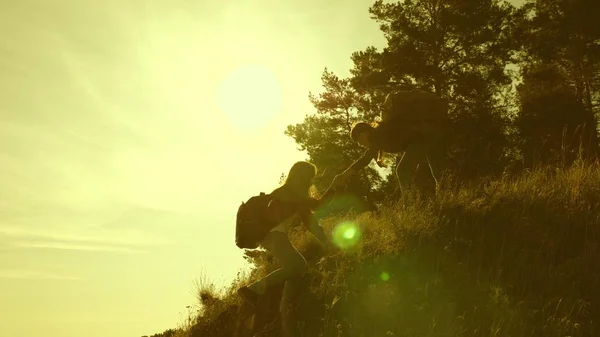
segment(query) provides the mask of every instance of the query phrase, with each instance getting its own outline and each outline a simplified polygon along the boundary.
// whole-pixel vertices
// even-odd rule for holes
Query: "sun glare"
[[[216,97],[219,108],[229,119],[234,126],[246,131],[252,131],[261,128],[266,124],[282,110],[283,102],[283,96],[281,88],[276,76],[270,68],[266,66],[257,64],[252,64],[239,67],[230,73],[223,81],[218,88]]]

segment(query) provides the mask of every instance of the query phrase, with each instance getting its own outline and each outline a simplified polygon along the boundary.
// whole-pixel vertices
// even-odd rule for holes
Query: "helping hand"
[[[332,184],[334,187],[338,187],[346,184],[348,179],[350,175],[350,173],[342,173],[340,174],[335,176],[332,182]]]

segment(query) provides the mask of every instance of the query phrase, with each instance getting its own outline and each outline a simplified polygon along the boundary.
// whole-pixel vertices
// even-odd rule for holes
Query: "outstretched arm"
[[[317,209],[324,202],[328,202],[336,192],[337,187],[350,175],[363,168],[367,166],[373,159],[378,158],[379,151],[375,149],[369,149],[357,160],[347,169],[342,173],[334,178],[330,185],[320,198],[310,198],[302,202],[304,204],[300,207],[305,207],[311,210]]]
[[[320,198],[313,198],[311,197],[301,203],[300,207],[303,208],[307,208],[310,210],[315,210],[320,207],[323,203],[327,203],[333,196],[336,192],[336,188],[337,186],[332,182],[325,192],[324,192]]]
[[[319,204],[323,203],[321,202],[326,202],[331,199],[336,192],[338,185],[337,185],[335,180],[333,180],[330,185],[320,198],[319,200]]]
[[[379,150],[375,149],[368,149],[364,154],[349,167],[339,175],[343,177],[347,177],[361,169],[366,167],[374,159],[378,157]]]
[[[309,208],[303,208],[299,213],[301,220],[304,225],[321,243],[321,244],[325,246],[329,244],[329,242],[322,227],[319,223],[317,219],[314,215]]]

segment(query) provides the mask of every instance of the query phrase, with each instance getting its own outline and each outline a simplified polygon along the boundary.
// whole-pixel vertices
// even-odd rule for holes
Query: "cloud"
[[[131,207],[121,212],[113,218],[103,223],[101,227],[108,230],[117,229],[138,229],[146,231],[151,230],[172,229],[176,227],[180,228],[188,226],[194,226],[199,220],[199,216],[183,211],[176,211],[165,209],[160,209],[142,206]]]
[[[138,254],[146,253],[146,251],[130,247],[124,247],[104,245],[97,245],[83,244],[49,241],[40,242],[26,241],[20,241],[8,244],[14,247],[28,249],[47,249],[70,250],[88,251],[109,252],[131,253]]]
[[[0,237],[5,236],[5,240],[7,247],[23,249],[46,249],[61,250],[84,251],[138,254],[146,253],[148,248],[152,247],[148,240],[141,237],[134,231],[99,230],[89,229],[85,235],[80,232],[40,229],[11,226],[0,226]]]
[[[69,242],[89,244],[128,246],[146,246],[152,244],[158,244],[158,242],[152,242],[143,238],[136,231],[114,230],[95,230],[91,233],[84,235],[63,230],[61,231],[56,229],[52,230],[33,228],[26,228],[14,226],[0,226],[0,235],[22,238],[33,239],[43,239],[53,241]]]
[[[135,254],[144,254],[157,247],[172,244],[188,238],[189,229],[193,229],[198,222],[198,218],[184,212],[174,212],[169,210],[157,209],[136,206],[115,210],[106,214],[98,214],[97,219],[90,220],[74,218],[64,224],[57,223],[52,225],[43,222],[48,219],[42,219],[38,222],[29,221],[25,223],[16,218],[14,223],[0,223],[0,241],[5,242],[8,249],[62,250]],[[74,225],[78,222],[82,225]]]
[[[0,279],[34,279],[57,280],[85,280],[79,277],[66,275],[62,275],[50,272],[35,270],[0,270]]]

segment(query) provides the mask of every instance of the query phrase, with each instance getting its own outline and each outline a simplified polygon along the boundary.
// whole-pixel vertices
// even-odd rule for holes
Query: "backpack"
[[[446,123],[449,119],[448,112],[448,105],[446,100],[441,98],[434,94],[420,89],[414,89],[409,91],[403,90],[398,90],[387,95],[384,104],[384,108],[381,114],[381,121],[388,121],[393,120],[397,121],[410,122],[427,121],[435,123]]]
[[[235,241],[237,246],[242,249],[254,249],[258,247],[260,241],[264,238],[268,231],[274,227],[275,223],[267,219],[267,210],[270,204],[273,199],[271,195],[262,192],[258,195],[253,196],[239,206],[237,213]]]

